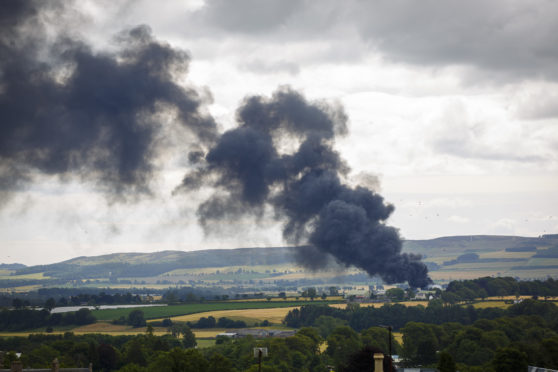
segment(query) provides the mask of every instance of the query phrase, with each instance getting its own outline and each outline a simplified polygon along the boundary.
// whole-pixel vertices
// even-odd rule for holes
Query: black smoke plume
[[[204,145],[216,140],[216,125],[211,117],[202,113],[203,100],[196,92],[175,83],[177,75],[186,73],[190,57],[184,52],[154,39],[148,26],[140,26],[121,33],[118,37],[118,51],[111,53],[95,53],[89,46],[66,35],[59,35],[54,42],[47,40],[40,17],[46,7],[64,7],[65,3],[16,0],[6,0],[0,2],[0,187],[4,192],[19,188],[32,181],[37,174],[77,177],[83,181],[92,181],[113,198],[122,199],[151,193],[150,182],[156,169],[155,161],[161,149],[162,115],[172,116],[171,121],[180,128],[185,127]]]
[[[349,187],[342,182],[343,177],[350,170],[333,147],[335,136],[345,134],[347,118],[342,108],[320,103],[310,103],[300,94],[288,88],[281,88],[269,99],[258,96],[247,98],[237,113],[238,127],[224,133],[205,156],[205,162],[193,173],[186,176],[181,187],[188,189],[212,183],[220,192],[199,206],[198,215],[201,223],[206,226],[212,222],[236,218],[244,214],[262,216],[267,205],[273,206],[277,218],[284,221],[283,237],[290,242],[310,244],[297,252],[299,261],[306,266],[316,269],[326,264],[329,256],[346,266],[355,265],[371,275],[378,275],[388,283],[407,282],[414,287],[423,287],[431,283],[426,267],[417,255],[402,253],[402,243],[398,230],[384,224],[395,208],[384,201],[383,196],[363,187]]]

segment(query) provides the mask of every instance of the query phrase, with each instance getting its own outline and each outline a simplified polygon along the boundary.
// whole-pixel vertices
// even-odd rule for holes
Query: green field
[[[16,280],[33,279],[38,280],[49,279],[49,277],[48,276],[44,276],[44,273],[35,273],[23,275],[14,275],[9,273],[5,273],[6,271],[7,270],[3,270],[1,271],[5,272],[0,275],[0,279],[5,280]]]
[[[234,301],[222,302],[212,302],[177,305],[154,307],[146,307],[130,308],[114,309],[96,310],[92,311],[93,315],[99,320],[112,320],[127,316],[133,310],[138,309],[143,311],[146,319],[160,318],[198,313],[211,311],[224,310],[258,309],[267,308],[280,308],[285,307],[300,306],[308,304],[324,304],[337,303],[340,301],[287,301],[283,302],[273,301],[258,301],[238,302]]]
[[[215,346],[215,339],[197,339],[197,347],[200,348],[207,348]]]

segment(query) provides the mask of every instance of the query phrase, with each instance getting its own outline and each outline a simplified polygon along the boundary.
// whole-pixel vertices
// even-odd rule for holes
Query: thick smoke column
[[[238,128],[226,132],[218,138],[214,120],[202,111],[203,101],[195,91],[176,84],[176,78],[187,70],[189,59],[187,54],[153,38],[148,27],[141,26],[119,34],[120,49],[112,53],[97,53],[84,43],[60,34],[53,44],[42,27],[41,15],[45,7],[63,7],[65,3],[18,0],[2,0],[0,8],[0,195],[33,181],[37,175],[55,175],[62,178],[75,177],[95,183],[113,198],[131,198],[151,192],[150,181],[157,170],[156,161],[164,148],[164,123],[170,121],[188,129],[197,139],[197,148],[189,150],[188,159],[197,169],[185,178],[180,188],[195,188],[210,184],[223,191],[201,205],[198,210],[200,220],[206,227],[214,220],[233,218],[246,213],[262,217],[266,206],[272,206],[278,219],[284,220],[284,238],[291,242],[309,244],[309,248],[298,251],[300,262],[314,268],[324,265],[330,255],[341,263],[362,268],[372,275],[378,274],[388,283],[408,281],[411,286],[422,287],[429,283],[426,267],[420,261],[420,257],[401,253],[402,244],[397,230],[384,224],[394,209],[381,196],[363,187],[350,188],[341,181],[349,169],[332,146],[336,135],[345,134],[347,117],[341,108],[321,103],[309,103],[300,94],[285,88],[276,92],[271,99],[249,97],[238,111]]]
[[[193,133],[201,144],[212,143],[216,137],[216,126],[212,118],[200,112],[203,101],[195,91],[181,86],[174,82],[177,75],[186,72],[189,61],[188,55],[154,39],[148,27],[141,26],[119,34],[119,51],[112,53],[95,53],[85,44],[62,35],[53,43],[48,43],[40,17],[47,7],[63,7],[63,3],[5,0],[0,3],[0,191],[10,191],[32,181],[36,174],[77,176],[84,181],[92,181],[113,198],[133,198],[138,195],[151,193],[150,182],[156,167],[155,160],[161,151],[162,115]]]
[[[206,226],[216,220],[231,219],[247,213],[261,216],[266,205],[272,205],[278,218],[285,221],[283,235],[289,242],[310,244],[308,248],[300,249],[297,254],[299,261],[308,267],[317,268],[325,265],[330,256],[346,266],[353,265],[365,270],[369,275],[380,275],[387,283],[407,282],[414,287],[424,287],[430,283],[426,267],[416,255],[401,253],[402,243],[397,229],[384,225],[394,208],[375,192],[362,187],[352,188],[342,183],[342,176],[348,172],[348,167],[332,147],[335,136],[346,133],[347,118],[341,107],[334,107],[321,103],[309,103],[300,94],[287,88],[276,91],[271,99],[256,96],[247,99],[237,113],[238,127],[224,133],[205,157],[205,164],[201,164],[196,172],[185,177],[182,188],[200,187],[209,182],[222,191],[201,205],[198,210],[200,222]],[[295,147],[294,151],[286,151],[288,146]]]

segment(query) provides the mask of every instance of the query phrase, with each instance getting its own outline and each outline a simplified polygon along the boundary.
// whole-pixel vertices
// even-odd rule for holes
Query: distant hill
[[[8,264],[2,264],[4,263],[0,264],[0,270],[16,270],[21,269],[26,267],[26,265],[18,263]]]
[[[166,251],[151,253],[119,253],[90,257],[80,257],[54,264],[26,267],[22,265],[15,268],[17,276],[43,273],[44,277],[61,280],[70,280],[104,278],[132,278],[153,277],[181,269],[216,268],[235,266],[269,266],[290,265],[295,266],[294,251],[297,247],[274,247],[270,248],[248,248],[203,250],[186,252],[180,251]],[[509,270],[531,270],[558,267],[558,235],[546,235],[538,238],[511,236],[494,236],[479,235],[475,236],[462,236],[444,237],[426,240],[404,240],[404,251],[423,255],[423,259],[432,271],[437,270],[438,273],[480,269],[495,273],[513,274]],[[470,256],[476,259],[462,259]]]
[[[272,248],[247,248],[203,250],[186,252],[180,251],[166,251],[151,253],[118,253],[106,255],[89,257],[82,256],[63,262],[47,265],[40,265],[23,268],[17,271],[15,275],[24,275],[38,273],[42,273],[46,276],[53,278],[73,279],[86,278],[104,278],[112,276],[121,277],[149,277],[159,275],[177,269],[190,269],[212,267],[271,265],[279,265],[294,262],[294,247],[276,247]]]
[[[426,240],[408,240],[404,242],[404,250],[429,256],[433,254],[437,256],[449,254],[459,254],[471,252],[482,253],[505,250],[511,248],[511,250],[518,249],[524,247],[537,247],[546,248],[558,244],[558,235],[545,235],[541,237],[498,236],[488,235],[471,235],[469,236],[461,236],[443,237]]]

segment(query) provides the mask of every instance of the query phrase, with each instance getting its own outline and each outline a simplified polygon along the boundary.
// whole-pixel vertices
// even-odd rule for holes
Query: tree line
[[[520,281],[510,277],[499,277],[495,278],[489,277],[484,277],[471,280],[454,281],[450,282],[446,290],[442,294],[442,298],[448,302],[471,301],[479,298],[484,299],[488,297],[499,296],[534,296],[541,297],[558,296],[558,281],[550,278],[544,281],[539,280],[527,281]]]
[[[16,309],[10,310],[6,309],[0,310],[0,329],[3,331],[17,331],[47,327],[66,325],[84,325],[94,323],[96,320],[91,311],[85,307],[80,310],[73,312],[51,314],[48,310]]]

